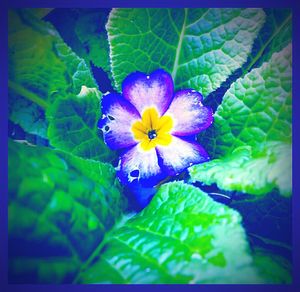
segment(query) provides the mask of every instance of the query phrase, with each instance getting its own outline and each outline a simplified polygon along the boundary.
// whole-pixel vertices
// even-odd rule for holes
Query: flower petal
[[[115,150],[132,146],[137,144],[133,136],[133,132],[131,130],[132,124],[141,118],[139,114],[135,108],[126,100],[122,96],[118,94],[109,94],[102,97],[102,111],[105,116],[98,125],[101,127],[104,134],[104,139],[107,144],[110,148]]]
[[[148,130],[141,121],[137,121],[132,125],[131,130],[133,133],[135,139],[139,141],[143,140],[148,138]]]
[[[147,151],[143,151],[140,144],[132,147],[121,156],[120,170],[118,171],[118,175],[122,182],[126,184],[130,183],[136,179],[143,185],[153,186],[166,176],[166,174],[162,172],[156,150],[153,148]]]
[[[159,120],[159,121],[156,129],[158,133],[159,132],[163,133],[170,132],[173,127],[173,121],[171,117],[169,116],[163,115]]]
[[[159,122],[159,115],[156,109],[154,108],[148,108],[143,112],[142,117],[142,122],[147,130],[148,131],[152,129],[156,129]]]
[[[145,73],[137,72],[133,73],[126,77],[122,85],[122,91],[124,98],[134,105],[141,115],[146,108],[152,107],[156,108],[160,116],[164,114],[168,108],[172,99],[174,87],[172,78],[170,74],[161,69],[152,72],[148,77]]]
[[[155,148],[156,144],[156,140],[155,142],[156,138],[155,140],[145,139],[143,141],[142,140],[140,145],[142,149],[142,150],[147,151],[151,150],[151,149]]]
[[[159,132],[157,137],[154,139],[156,144],[157,145],[161,145],[166,146],[170,144],[172,140],[172,138],[173,138],[171,134],[167,133],[163,133]]]
[[[211,125],[213,121],[213,114],[211,109],[202,105],[202,95],[194,90],[190,89],[181,90],[176,93],[172,102],[169,108],[165,114],[165,116],[169,116],[173,119],[174,123],[173,129],[171,133],[175,135],[181,136],[194,135],[205,129]]]
[[[192,141],[182,140],[184,139],[174,136],[173,135],[171,143],[167,146],[159,146],[161,145],[156,146],[159,155],[162,159],[163,164],[168,170],[170,175],[174,175],[182,171],[193,164],[201,163],[209,160],[209,156],[203,147],[197,143]]]

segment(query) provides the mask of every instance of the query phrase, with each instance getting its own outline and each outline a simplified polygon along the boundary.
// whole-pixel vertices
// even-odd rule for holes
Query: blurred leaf
[[[54,8],[29,8],[28,11],[29,11],[33,14],[40,19],[41,19],[48,15],[53,9]]]
[[[38,135],[30,134],[29,133],[24,131],[20,126],[14,123],[10,120],[8,120],[8,138],[17,141],[24,142],[26,141],[32,145],[35,145],[49,147],[49,141],[46,139],[45,139]]]
[[[120,185],[115,179],[115,171],[111,165],[89,160],[84,160],[66,153],[49,150],[49,148],[33,147],[9,141],[9,161],[8,165],[9,177],[9,204],[8,208],[9,218],[9,283],[53,283],[70,282],[79,270],[83,262],[87,260],[99,245],[103,239],[105,232],[111,228],[120,216],[125,204],[124,198],[120,194]]]
[[[254,259],[255,265],[258,269],[261,276],[262,275],[266,281],[267,284],[292,284],[291,269],[292,271],[291,263],[284,258],[268,251],[261,249],[256,249],[254,255]]]
[[[57,8],[46,18],[52,23],[53,23],[64,39],[73,50],[81,57],[85,59],[88,64],[91,62],[96,66],[101,68],[106,72],[110,74],[109,51],[109,47],[105,27],[110,9],[103,8],[77,9],[76,8],[70,9],[63,9]]]
[[[47,123],[45,120],[45,109],[53,102],[57,99],[65,96],[70,93],[78,94],[82,85],[90,87],[97,87],[97,86],[88,68],[83,60],[76,56],[68,46],[63,41],[53,26],[39,19],[35,14],[36,10],[26,9],[9,10],[9,13],[9,115],[11,120],[19,125],[26,131],[32,134],[36,134],[46,138]]]
[[[112,231],[100,252],[89,265],[84,268],[78,278],[78,282],[85,283],[166,283],[258,283],[263,281],[255,271],[244,231],[241,225],[241,218],[237,212],[221,204],[214,201],[197,188],[180,182],[175,182],[163,185],[148,206],[140,213],[130,219],[121,227]]]
[[[97,127],[98,120],[101,116],[100,98],[102,94],[95,88],[88,88],[83,86],[79,95],[69,95],[65,98],[57,99],[49,108],[47,112],[47,119],[49,120],[48,137],[51,145],[57,148],[81,157],[104,161],[112,161],[115,157],[114,153],[108,148],[101,138],[102,136]]]
[[[176,88],[192,88],[199,91],[205,96],[219,87],[228,76],[245,63],[250,52],[255,38],[265,20],[265,15],[262,9],[127,9],[112,9],[106,28],[108,32],[112,72],[116,87],[119,91],[123,80],[129,73],[135,71],[150,72],[161,67],[172,74]]]

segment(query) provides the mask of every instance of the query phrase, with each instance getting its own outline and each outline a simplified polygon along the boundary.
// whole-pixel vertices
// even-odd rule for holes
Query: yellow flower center
[[[172,140],[172,136],[170,132],[173,127],[173,119],[169,116],[164,116],[160,117],[156,109],[154,108],[149,108],[143,112],[141,121],[136,121],[132,126],[131,130],[133,134],[135,139],[140,142],[141,147],[144,151],[148,151],[152,149],[158,145],[162,145],[166,146],[170,144]]]

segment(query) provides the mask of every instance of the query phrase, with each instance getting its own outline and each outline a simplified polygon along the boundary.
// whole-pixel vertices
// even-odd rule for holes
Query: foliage
[[[80,268],[82,263],[87,259],[102,241],[106,231],[110,229],[119,218],[124,207],[124,199],[121,195],[121,188],[115,177],[115,170],[111,165],[91,160],[85,160],[69,154],[52,150],[44,147],[27,146],[23,144],[9,141],[9,148],[9,252],[12,256],[10,260],[10,275],[16,282],[29,281],[57,283],[70,280]]]
[[[291,73],[291,10],[261,9],[112,9],[14,9],[9,12],[9,122],[24,132],[25,140],[20,141],[11,133],[9,143],[9,205],[9,283],[282,283],[291,283],[291,235],[282,231],[291,229],[291,130],[292,126]],[[170,182],[163,181],[150,191],[135,186],[136,195],[141,196],[148,191],[154,195],[150,203],[140,212],[135,211],[130,193],[122,187],[115,174],[118,169],[118,153],[110,150],[103,140],[98,121],[101,117],[102,88],[112,88],[120,92],[123,79],[130,73],[137,70],[148,73],[161,67],[172,75],[176,89],[191,88],[201,92],[205,98],[204,105],[214,108],[214,123],[210,128],[200,134],[197,139],[209,151],[211,161],[191,167]],[[217,195],[229,196],[230,202],[228,206],[212,199]],[[41,139],[46,142],[41,146],[33,144]],[[98,76],[95,69],[102,71]]]

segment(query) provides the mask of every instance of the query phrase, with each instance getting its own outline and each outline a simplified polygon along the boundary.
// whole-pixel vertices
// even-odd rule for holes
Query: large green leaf
[[[127,221],[123,226],[111,232],[105,244],[93,261],[84,267],[77,281],[87,283],[256,283],[262,281],[252,266],[252,260],[244,231],[241,225],[241,218],[237,212],[221,204],[214,201],[206,194],[194,187],[180,182],[176,182],[163,185],[148,206],[143,211]]]
[[[274,53],[269,62],[263,63],[261,67],[254,69],[234,83],[226,93],[221,104],[214,115],[214,126],[208,131],[206,139],[201,140],[206,146],[211,145],[210,152],[213,157],[220,157],[220,159],[190,168],[190,173],[193,181],[201,181],[207,184],[217,183],[222,188],[226,190],[237,190],[254,194],[264,194],[277,186],[283,195],[291,195],[291,122],[292,118],[291,111],[291,84],[292,80],[291,75],[292,70],[291,63],[291,44],[278,53]]]
[[[158,68],[163,68],[172,74],[176,88],[192,88],[198,90],[205,96],[220,86],[222,82],[226,80],[228,76],[243,65],[251,51],[253,42],[265,19],[265,13],[260,9],[113,9],[110,14],[107,29],[109,38],[111,63],[115,85],[119,90],[122,80],[133,71],[149,72]]]
[[[8,165],[9,177],[9,266],[9,279],[13,284],[18,282],[25,283],[51,283],[70,282],[79,270],[82,264],[86,260],[102,241],[106,231],[110,229],[119,217],[125,205],[124,197],[121,197],[119,184],[115,179],[115,171],[111,165],[90,160],[86,160],[64,153],[55,151],[45,148],[28,146],[13,142],[9,142],[9,161]]]
[[[221,102],[225,93],[233,82],[239,78],[244,76],[252,69],[261,66],[263,62],[269,61],[273,53],[280,51],[290,43],[292,39],[292,15],[290,9],[264,9],[266,16],[266,20],[255,40],[250,54],[246,63],[241,68],[237,70],[215,91],[210,94],[208,98],[204,100],[205,105],[211,107],[215,111]],[[204,132],[200,136],[206,136],[208,135]]]
[[[65,98],[61,98],[56,100],[47,111],[47,119],[49,120],[48,137],[51,145],[57,148],[81,157],[104,161],[109,161],[113,160],[115,156],[113,152],[109,150],[101,138],[102,136],[97,127],[98,120],[101,116],[100,100],[101,94],[96,88],[88,88],[83,86],[79,95],[69,95]]]
[[[267,141],[278,141],[291,143],[291,123],[292,117],[291,112],[292,104],[291,100],[292,86],[292,72],[291,45],[289,45],[278,53],[274,53],[270,61],[251,71],[244,77],[235,82],[226,93],[221,104],[214,115],[214,126],[217,130],[217,134],[211,138],[216,140],[216,146],[215,155],[218,156],[230,153],[237,147],[247,145],[256,147]]]
[[[47,124],[45,120],[45,109],[53,102],[57,99],[71,92],[75,94],[79,93],[82,85],[90,87],[98,87],[84,61],[75,55],[69,47],[65,44],[56,31],[54,27],[40,19],[36,15],[35,10],[27,9],[19,9],[17,10],[10,10],[9,16],[9,114],[12,121],[18,124],[30,133],[46,137]]]

